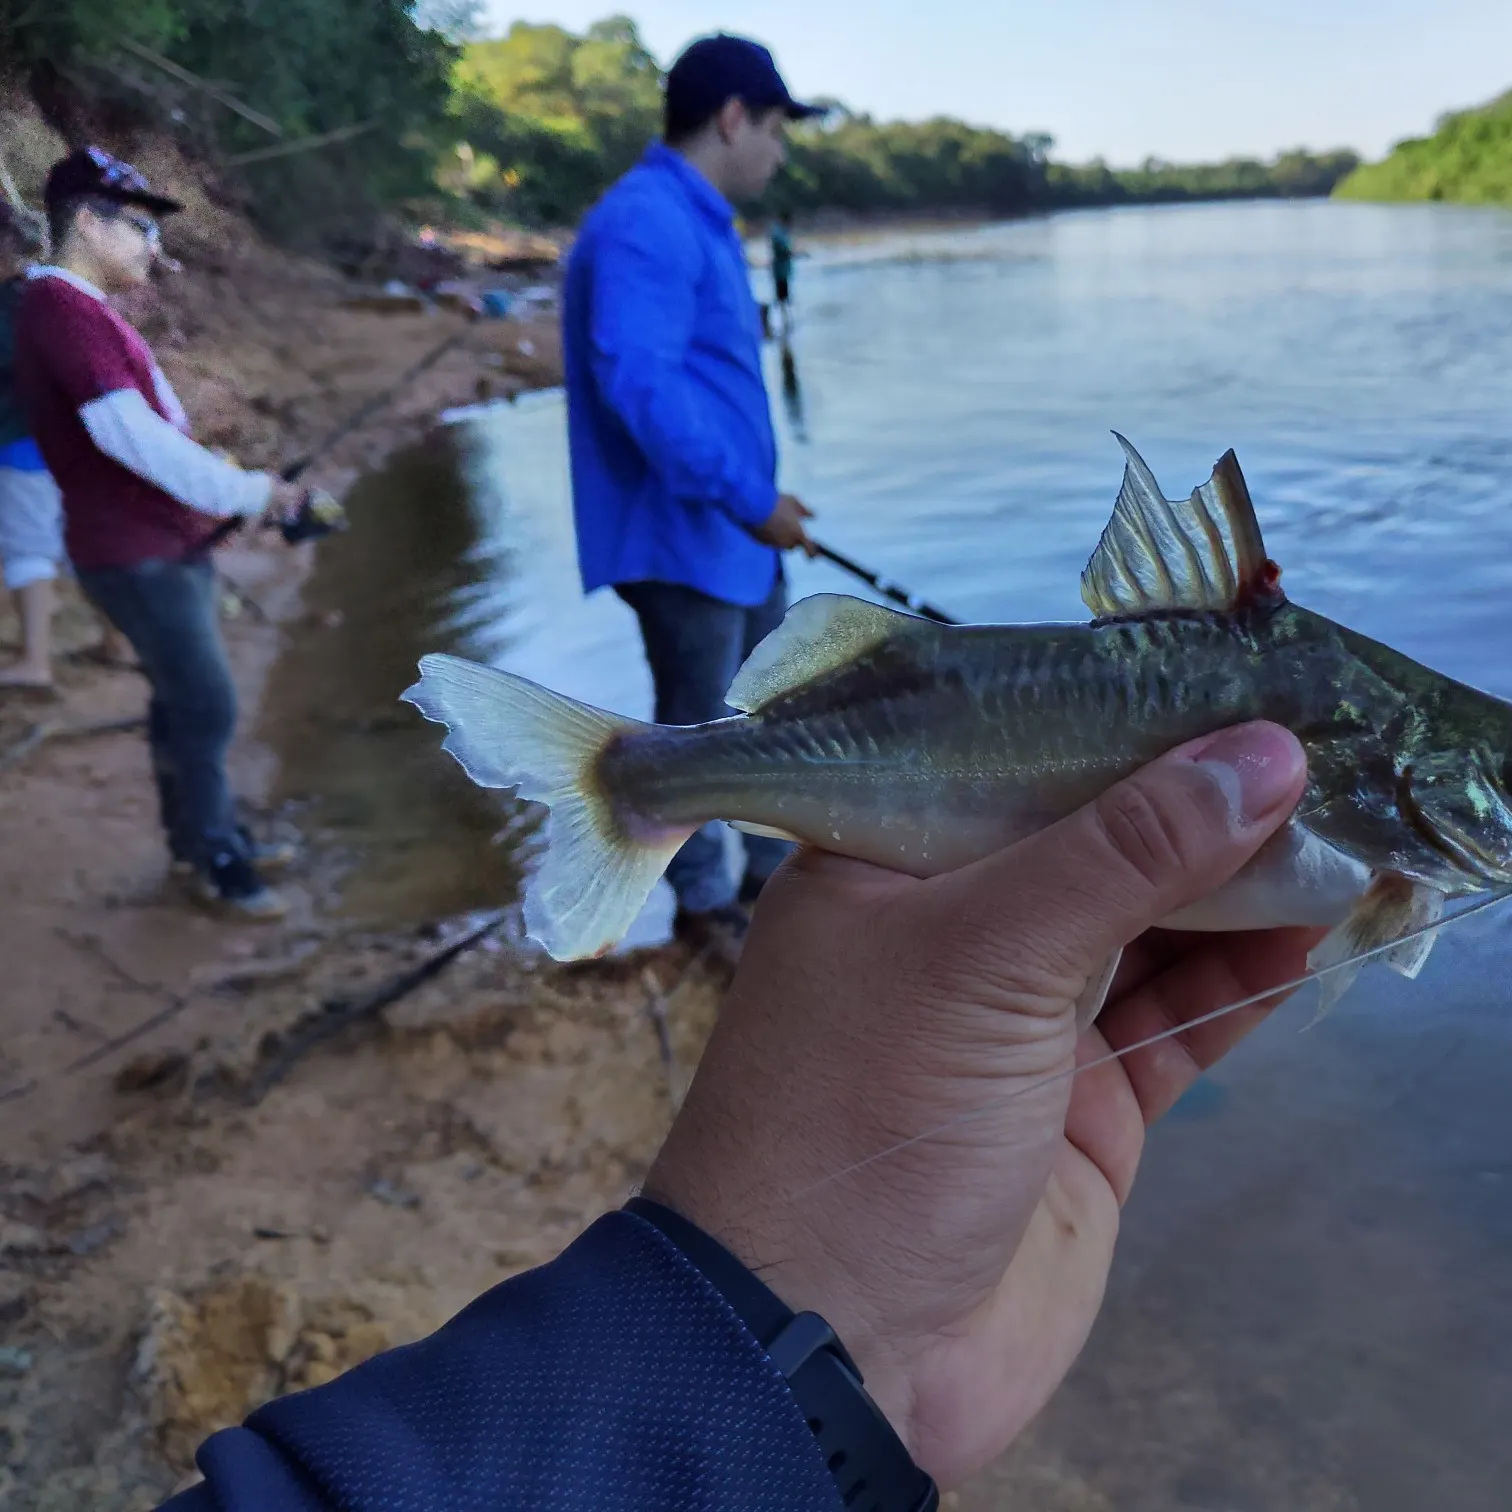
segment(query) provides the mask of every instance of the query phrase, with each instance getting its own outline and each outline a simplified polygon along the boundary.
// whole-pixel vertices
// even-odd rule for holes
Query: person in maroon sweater
[[[159,217],[182,207],[153,191],[139,171],[96,148],[83,148],[54,165],[45,192],[55,262],[31,269],[15,318],[15,375],[35,440],[62,494],[66,548],[86,596],[130,642],[152,687],[149,734],[162,817],[176,873],[192,884],[194,897],[237,916],[267,920],[283,915],[284,903],[265,883],[260,869],[283,856],[260,852],[236,819],[224,763],[237,721],[235,692],[219,631],[214,573],[208,556],[219,525],[232,517],[282,519],[297,511],[301,491],[268,473],[244,471],[194,442],[183,407],[142,337],[107,301],[147,282],[160,246]]]

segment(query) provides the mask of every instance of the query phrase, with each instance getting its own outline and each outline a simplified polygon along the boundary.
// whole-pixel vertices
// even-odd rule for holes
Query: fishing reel
[[[349,528],[349,520],[342,506],[333,496],[317,488],[311,488],[304,493],[298,510],[293,518],[282,521],[279,528],[285,543],[292,545],[320,538]]]

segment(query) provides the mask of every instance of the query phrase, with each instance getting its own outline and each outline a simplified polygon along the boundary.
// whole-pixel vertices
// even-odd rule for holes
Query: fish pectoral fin
[[[1437,930],[1429,930],[1401,943],[1382,957],[1386,964],[1409,980],[1417,977],[1428,958],[1437,939]],[[1411,933],[1438,923],[1443,917],[1446,901],[1446,895],[1437,889],[1420,884],[1415,887],[1411,919],[1406,932]]]
[[[860,659],[902,629],[927,626],[929,622],[858,598],[836,594],[817,594],[799,601],[788,611],[780,625],[757,645],[736,675],[725,701],[740,712],[754,713],[805,684]]]
[[[1354,958],[1408,935],[1414,935],[1383,955],[1385,962],[1406,977],[1414,979],[1429,956],[1436,933],[1415,933],[1436,923],[1443,916],[1445,896],[1441,891],[1391,871],[1378,873],[1345,920],[1335,927],[1308,955],[1309,971],[1337,968],[1320,980],[1321,998],[1310,1029],[1334,1006],[1357,977],[1364,962]]]
[[[1165,499],[1149,467],[1126,439],[1114,432],[1126,455],[1125,474],[1113,515],[1081,578],[1082,598],[1096,618],[1135,616],[1173,610],[1227,611],[1245,602],[1282,602],[1278,568],[1268,558],[1246,484],[1232,449],[1223,455],[1207,480],[1183,503]]]
[[[740,832],[752,836],[790,842],[797,844],[804,843],[800,837],[788,831],[775,827],[746,821],[728,820],[729,826]]]
[[[1086,1031],[1096,1019],[1104,1006],[1124,951],[1120,948],[1109,956],[1101,969],[1090,977],[1075,1006],[1075,1019],[1078,1036]]]

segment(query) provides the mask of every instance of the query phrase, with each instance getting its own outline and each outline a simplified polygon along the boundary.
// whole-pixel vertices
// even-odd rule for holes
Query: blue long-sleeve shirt
[[[640,581],[673,582],[747,608],[766,601],[775,583],[779,554],[748,533],[768,520],[777,501],[775,438],[761,364],[760,322],[730,204],[681,155],[658,142],[586,217],[569,260],[565,286],[563,336],[575,521],[583,589]]]
[[[659,1230],[633,1214],[618,1211],[600,1219],[556,1260],[493,1288],[428,1339],[380,1355],[326,1385],[278,1400],[206,1441],[197,1458],[206,1480],[167,1503],[161,1512],[839,1512],[841,1499],[815,1437],[783,1376],[719,1292]]]

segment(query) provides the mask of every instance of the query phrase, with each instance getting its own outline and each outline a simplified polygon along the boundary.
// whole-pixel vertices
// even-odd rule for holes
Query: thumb
[[[1306,775],[1305,753],[1293,734],[1277,724],[1257,722],[1221,730],[1168,752],[1066,818],[958,875],[977,874],[965,891],[977,902],[963,910],[978,921],[980,944],[989,956],[1011,949],[1021,956],[1015,976],[1022,976],[1025,946],[1045,979],[1080,982],[1111,955],[1178,908],[1204,897],[1230,878],[1288,818],[1302,792]],[[990,927],[1001,943],[992,951],[985,936]],[[1015,920],[1015,929],[1003,931],[1004,917]]]

